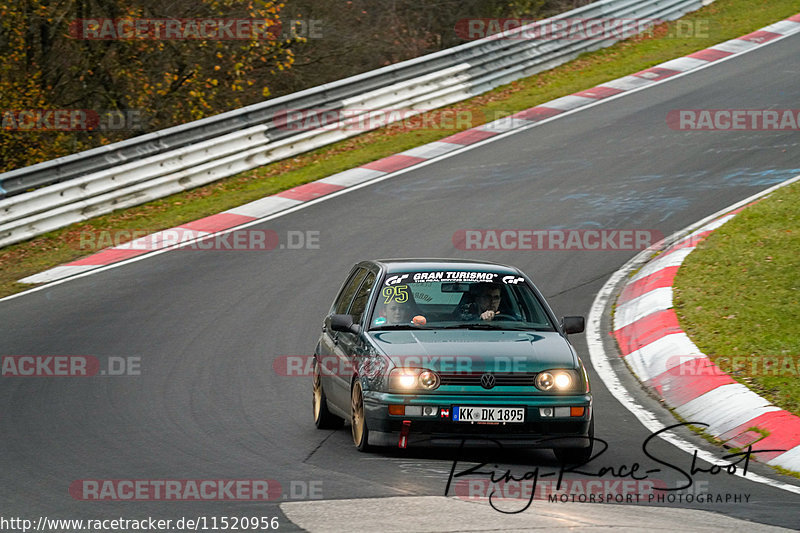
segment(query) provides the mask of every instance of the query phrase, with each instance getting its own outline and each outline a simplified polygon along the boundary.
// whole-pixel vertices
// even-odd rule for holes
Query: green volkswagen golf
[[[349,420],[355,446],[363,452],[374,446],[414,447],[421,446],[515,446],[552,449],[563,462],[583,462],[591,456],[594,426],[590,387],[585,367],[566,335],[584,331],[584,317],[564,317],[559,322],[529,277],[514,267],[489,262],[433,259],[393,259],[358,262],[349,273],[324,321],[313,364],[313,416],[319,429],[337,429]]]

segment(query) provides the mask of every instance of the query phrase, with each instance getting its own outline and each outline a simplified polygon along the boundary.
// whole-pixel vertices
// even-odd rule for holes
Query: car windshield
[[[537,297],[522,277],[503,273],[466,271],[435,271],[431,272],[409,272],[388,274],[383,282],[370,320],[370,330],[405,329],[491,329],[555,331],[555,327]]]

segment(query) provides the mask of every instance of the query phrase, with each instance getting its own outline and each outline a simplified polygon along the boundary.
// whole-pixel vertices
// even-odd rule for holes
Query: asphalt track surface
[[[77,355],[141,357],[141,376],[85,378],[0,378],[0,499],[3,516],[78,518],[216,516],[281,516],[281,529],[292,529],[276,504],[302,496],[302,485],[310,482],[325,500],[393,496],[443,495],[453,452],[386,450],[366,456],[353,449],[348,429],[318,432],[312,424],[310,379],[277,375],[271,363],[278,356],[312,354],[324,315],[350,266],[360,259],[383,257],[455,257],[493,260],[516,265],[534,278],[558,315],[587,314],[599,287],[636,251],[461,251],[454,248],[451,236],[460,229],[652,229],[666,235],[761,190],[800,173],[800,135],[796,132],[678,132],[667,128],[666,114],[673,109],[793,109],[800,99],[800,34],[695,73],[608,102],[266,222],[253,229],[320,231],[320,249],[257,251],[173,251],[0,302],[0,355]],[[254,479],[277,479],[288,499],[269,504],[241,502],[85,502],[71,498],[67,487],[79,479]],[[798,495],[739,477],[698,473],[694,478],[708,493],[749,495],[748,503],[663,505],[700,509],[770,525],[798,528]],[[642,454],[642,443],[650,434],[607,391],[592,370],[597,435],[610,443],[599,466],[654,465]],[[521,473],[536,467],[557,468],[549,451],[514,452],[499,458],[489,449],[467,457]],[[664,460],[688,470],[692,456],[657,440],[652,449]],[[750,464],[750,471],[797,484],[761,465]],[[623,377],[644,404],[668,414]],[[667,468],[659,477],[674,486],[681,476]],[[679,433],[700,448],[716,450],[686,431]],[[585,357],[587,344],[581,334],[571,340]]]

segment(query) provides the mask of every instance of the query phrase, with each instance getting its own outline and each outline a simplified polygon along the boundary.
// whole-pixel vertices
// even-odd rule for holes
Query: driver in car
[[[479,283],[473,288],[472,286],[470,291],[474,296],[474,302],[464,304],[459,308],[458,313],[462,320],[474,320],[478,318],[485,321],[490,321],[500,314],[498,310],[501,302],[501,288],[498,284],[492,283]]]

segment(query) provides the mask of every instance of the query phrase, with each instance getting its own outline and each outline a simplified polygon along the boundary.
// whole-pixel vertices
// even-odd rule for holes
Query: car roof
[[[379,259],[372,261],[383,267],[389,273],[415,271],[427,271],[450,270],[455,269],[469,271],[488,271],[509,273],[517,274],[521,273],[517,268],[507,265],[487,261],[475,260],[451,259],[427,258],[394,258],[390,259]]]

